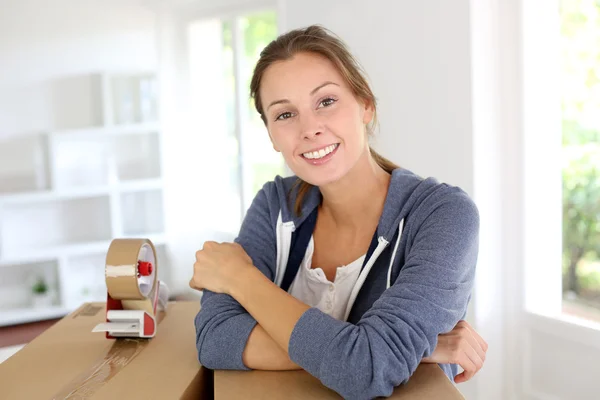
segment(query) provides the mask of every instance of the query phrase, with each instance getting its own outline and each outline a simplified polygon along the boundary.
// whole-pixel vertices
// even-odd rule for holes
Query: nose
[[[299,119],[301,119],[301,134],[303,140],[312,140],[323,132],[322,126],[319,120],[314,115],[305,113],[305,115]]]

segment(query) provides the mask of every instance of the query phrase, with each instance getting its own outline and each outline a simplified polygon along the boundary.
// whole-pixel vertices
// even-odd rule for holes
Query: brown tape
[[[150,342],[148,339],[126,339],[122,338],[116,340],[102,360],[99,361],[87,369],[62,388],[60,392],[51,397],[52,400],[65,399],[73,400],[78,399],[88,399],[119,372],[123,368],[129,364],[137,355],[141,353]],[[164,319],[165,313],[161,312],[158,316],[158,325]]]
[[[149,250],[156,265],[156,252],[153,243],[146,239],[114,239],[111,243],[107,255],[105,272],[107,289],[110,295],[113,299],[122,300],[124,308],[129,309],[138,309],[146,311],[153,315],[152,301],[147,298],[140,290],[138,283],[138,262],[140,259],[140,255]],[[154,293],[155,286],[157,285],[157,269],[155,264],[154,269],[152,288],[149,293]]]

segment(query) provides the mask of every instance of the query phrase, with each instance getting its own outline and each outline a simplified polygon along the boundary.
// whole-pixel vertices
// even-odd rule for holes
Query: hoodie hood
[[[377,228],[377,236],[390,243],[398,230],[399,224],[409,213],[415,205],[421,202],[435,191],[439,183],[433,178],[424,179],[410,171],[402,168],[398,168],[392,172],[384,207]],[[322,195],[318,187],[312,186],[304,197],[301,215],[294,215],[293,211],[299,188],[297,175],[285,178],[277,177],[276,182],[279,197],[289,199],[281,204],[281,214],[283,222],[292,222],[296,228],[318,207],[322,200]]]

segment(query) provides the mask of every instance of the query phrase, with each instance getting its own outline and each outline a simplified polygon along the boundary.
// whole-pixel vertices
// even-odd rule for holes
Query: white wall
[[[417,2],[376,0],[368,2],[357,0],[324,2],[317,0],[295,1],[284,1],[283,29],[287,30],[319,22],[340,36],[349,46],[369,75],[379,106],[380,134],[374,146],[385,156],[418,174],[425,176],[434,176],[443,181],[460,186],[472,194],[472,134],[470,106],[470,57],[469,3],[465,1],[430,0]]]
[[[52,112],[52,87],[58,79],[81,74],[104,70],[151,69],[157,66],[157,55],[154,30],[155,22],[154,14],[136,1],[58,0],[54,1],[30,0],[0,0],[0,138],[28,131],[37,131],[50,128],[55,121]]]

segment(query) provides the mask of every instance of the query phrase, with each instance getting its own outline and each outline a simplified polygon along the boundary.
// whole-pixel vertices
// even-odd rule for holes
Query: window
[[[188,30],[189,71],[192,114],[196,115],[196,126],[206,138],[207,148],[201,151],[202,157],[209,158],[210,174],[219,178],[211,180],[211,192],[220,195],[222,212],[218,212],[219,228],[233,232],[237,230],[245,212],[264,183],[285,172],[283,157],[273,149],[266,129],[250,98],[249,87],[254,67],[263,48],[277,36],[277,24],[275,11],[264,11],[255,13],[237,14],[227,18],[202,19],[191,23]]]
[[[600,0],[561,0],[561,14],[562,133],[563,219],[563,312],[575,316],[600,321]]]

